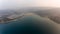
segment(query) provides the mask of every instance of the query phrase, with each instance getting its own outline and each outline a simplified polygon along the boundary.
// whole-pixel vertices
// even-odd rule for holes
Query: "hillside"
[[[0,23],[2,19],[3,22],[3,20],[6,21],[14,20],[14,19],[19,17],[23,15],[23,14],[30,13],[34,13],[43,17],[46,17],[56,22],[56,23],[60,23],[60,8],[54,8],[42,7],[30,7],[26,8],[21,8],[17,10],[0,10]]]

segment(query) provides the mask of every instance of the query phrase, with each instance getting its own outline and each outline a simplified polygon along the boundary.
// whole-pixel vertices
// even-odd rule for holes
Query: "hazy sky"
[[[0,9],[12,9],[24,7],[28,7],[31,6],[29,7],[33,6],[46,7],[60,7],[60,0],[0,0]]]

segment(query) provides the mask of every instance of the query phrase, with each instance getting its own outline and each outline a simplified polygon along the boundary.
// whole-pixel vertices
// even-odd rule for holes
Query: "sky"
[[[60,0],[0,0],[0,7],[1,11],[3,9],[17,9],[23,7],[60,7]]]

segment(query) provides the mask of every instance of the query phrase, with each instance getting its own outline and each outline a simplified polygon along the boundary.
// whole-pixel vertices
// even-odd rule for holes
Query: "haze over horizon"
[[[0,0],[0,10],[5,9],[18,9],[24,7],[60,7],[60,0]]]

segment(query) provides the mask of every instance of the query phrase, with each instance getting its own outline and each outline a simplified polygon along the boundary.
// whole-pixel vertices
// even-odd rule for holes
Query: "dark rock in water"
[[[0,34],[56,34],[56,29],[57,31],[56,27],[57,28],[55,23],[54,22],[47,19],[45,19],[37,15],[25,15],[25,16],[21,18],[16,20],[17,21],[11,21],[6,24],[0,24]]]

